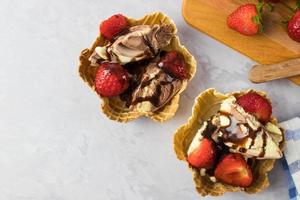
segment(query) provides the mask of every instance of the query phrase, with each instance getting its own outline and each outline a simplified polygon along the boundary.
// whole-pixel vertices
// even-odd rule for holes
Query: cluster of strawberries
[[[198,168],[203,168],[211,170],[214,169],[214,175],[216,179],[225,183],[235,186],[246,187],[252,184],[253,178],[252,171],[250,167],[244,158],[241,154],[233,153],[229,153],[224,155],[219,159],[217,159],[217,151],[215,142],[212,140],[207,138],[203,138],[196,149],[189,155],[187,160],[191,166]],[[248,93],[241,96],[237,99],[237,104],[244,108],[245,111],[255,116],[259,121],[263,123],[267,122],[270,118],[272,113],[272,108],[268,100],[256,93]]]
[[[263,14],[262,14],[264,6],[267,6],[272,11],[275,4],[279,3],[285,6],[291,11],[292,15],[288,20],[287,28],[287,32],[290,38],[300,43],[300,2],[297,2],[296,8],[291,7],[284,2],[286,0],[259,0],[257,5],[249,3],[240,6],[232,13],[228,16],[227,21],[227,25],[231,28],[235,30],[244,35],[250,36],[255,35],[263,31],[263,25],[262,18]]]
[[[103,96],[107,97],[116,96],[122,93],[128,89],[129,85],[129,79],[130,75],[124,67],[118,63],[103,62],[100,66],[96,74],[95,81],[95,88],[97,93]],[[175,77],[182,80],[187,78],[188,74],[185,62],[181,59],[176,51],[171,51],[166,54],[162,57],[157,65],[170,73]],[[116,14],[101,23],[100,28],[100,32],[105,38],[111,42],[123,32],[128,28],[128,23],[125,17],[120,14]]]

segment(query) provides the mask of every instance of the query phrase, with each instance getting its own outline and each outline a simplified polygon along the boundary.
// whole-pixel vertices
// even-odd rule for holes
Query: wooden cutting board
[[[226,24],[226,19],[228,15],[238,7],[238,6],[247,2],[256,4],[257,0],[183,0],[183,6],[182,10],[183,16],[187,23],[199,30],[207,34],[234,49],[249,57],[259,63],[264,64],[270,64],[286,60],[292,58],[300,57],[300,44],[290,39],[287,34],[284,24],[280,22],[285,20],[289,14],[288,10],[284,6],[278,5],[274,12],[265,14],[264,16],[265,32],[260,35],[250,37],[242,35],[228,28]],[[300,76],[289,78],[297,84],[300,85]],[[288,3],[293,3],[292,1],[288,1]]]

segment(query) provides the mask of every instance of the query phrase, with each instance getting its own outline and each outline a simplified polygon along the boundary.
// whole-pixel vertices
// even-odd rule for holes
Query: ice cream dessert
[[[185,88],[187,83],[193,76],[195,72],[195,60],[184,47],[180,45],[176,32],[176,28],[174,24],[171,20],[161,13],[156,13],[143,17],[145,18],[140,20],[134,20],[126,17],[120,14],[113,16],[101,23],[100,28],[100,37],[90,50],[86,50],[81,57],[81,65],[80,69],[82,78],[95,90],[104,102],[102,105],[102,109],[107,116],[112,119],[123,122],[135,119],[140,116],[147,116],[159,121],[163,121],[174,115],[178,105],[179,95]]]
[[[195,174],[196,187],[201,195],[220,195],[227,191],[232,191],[243,190],[249,193],[254,193],[262,190],[268,185],[267,178],[267,171],[271,170],[275,160],[281,158],[284,139],[284,131],[276,124],[276,120],[271,117],[272,111],[272,107],[270,101],[263,93],[252,90],[241,92],[237,92],[222,96],[213,90],[209,90],[200,95],[202,101],[206,101],[205,97],[212,101],[210,106],[208,101],[203,104],[207,108],[198,108],[203,110],[199,117],[193,117],[194,125],[190,122],[178,130],[175,136],[175,148],[178,158],[186,160]],[[188,127],[198,127],[191,131],[182,130]]]
[[[152,26],[148,25],[139,25],[128,28],[125,33],[116,38],[116,40],[109,44],[103,47],[96,47],[95,52],[103,59],[107,61],[113,62],[117,62],[122,64],[126,64],[131,62],[143,60],[153,58],[160,52],[160,50],[169,44],[171,39],[174,35],[174,31],[171,25],[164,24],[162,25],[156,25],[158,24]]]
[[[160,66],[159,68],[159,62],[152,62],[145,64],[145,66],[140,67],[142,71],[138,73],[136,78],[133,78],[132,83],[133,86],[131,91],[130,91],[126,94],[121,96],[126,102],[129,107],[136,110],[141,111],[154,111],[158,110],[164,106],[171,98],[179,92],[183,84],[182,80],[166,73]],[[170,53],[166,54],[170,56]],[[128,97],[128,93],[130,95],[128,99]]]
[[[91,65],[99,65],[99,69],[95,79],[95,85],[96,91],[100,96],[110,97],[120,95],[121,99],[126,101],[126,106],[130,109],[145,112],[153,112],[159,109],[163,106],[180,90],[183,80],[188,78],[186,65],[177,51],[166,52],[161,50],[170,43],[175,31],[171,25],[165,24],[160,25],[156,24],[152,26],[148,25],[138,25],[130,27],[126,26],[120,27],[118,33],[108,37],[111,41],[105,46],[97,46],[90,58]],[[107,20],[112,21],[113,25],[109,23],[103,22],[100,29],[104,35],[108,35],[109,30],[117,23],[116,21],[124,20],[124,15],[116,15]],[[179,68],[172,71],[167,69],[169,67]],[[176,73],[178,70],[182,70],[183,75]],[[101,70],[106,67],[106,72],[103,74]],[[114,64],[114,68],[110,67]]]

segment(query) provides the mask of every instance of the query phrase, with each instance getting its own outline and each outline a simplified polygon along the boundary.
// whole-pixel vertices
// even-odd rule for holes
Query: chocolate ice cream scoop
[[[161,48],[167,46],[170,42],[174,34],[174,30],[171,25],[161,25],[157,25],[152,26],[146,25],[142,25],[130,27],[128,33],[120,36],[112,43],[104,47],[97,47],[95,50],[96,52],[102,59],[123,64],[130,63],[128,62],[138,61],[155,57]]]
[[[138,85],[132,94],[131,107],[135,107],[138,110],[145,112],[149,111],[154,112],[165,105],[175,95],[179,92],[182,86],[182,81],[178,79],[174,79],[157,66],[157,63],[150,63],[144,70],[142,74]]]

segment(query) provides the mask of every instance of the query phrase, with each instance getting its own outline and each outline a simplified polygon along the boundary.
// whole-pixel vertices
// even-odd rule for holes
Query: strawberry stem
[[[300,0],[297,0],[296,2],[296,6],[295,11],[299,9],[300,7]]]
[[[263,8],[265,4],[263,1],[259,1],[260,2],[256,5],[257,13],[259,14],[255,17],[254,18],[254,22],[259,25],[259,33],[262,33],[264,29],[264,28],[262,24],[262,16]]]

